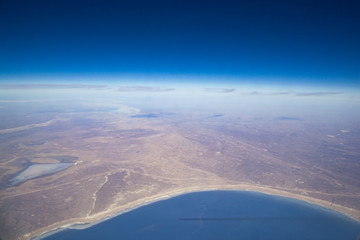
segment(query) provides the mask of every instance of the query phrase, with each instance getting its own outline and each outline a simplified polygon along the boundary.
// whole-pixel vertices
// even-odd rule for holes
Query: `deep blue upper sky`
[[[0,5],[0,75],[5,76],[17,75],[66,74],[143,74],[221,75],[249,77],[289,78],[314,79],[318,81],[345,81],[355,83],[360,82],[360,3],[356,1],[277,0],[200,1],[192,0],[173,1],[169,0],[161,1],[151,0],[137,1],[51,0],[1,0]]]

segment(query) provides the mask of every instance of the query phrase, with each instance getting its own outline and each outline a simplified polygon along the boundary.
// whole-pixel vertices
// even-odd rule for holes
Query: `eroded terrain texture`
[[[152,111],[114,103],[107,107],[71,107],[67,106],[54,108],[33,103],[2,103],[0,138],[0,239],[26,239],[65,225],[96,221],[130,207],[168,195],[194,189],[227,188],[256,187],[275,190],[326,202],[331,205],[344,207],[355,218],[360,216],[360,157],[359,142],[360,130],[358,124],[326,124],[320,121],[282,116],[276,116],[260,118],[246,117],[240,112],[225,114]],[[27,168],[44,164],[66,164],[71,164],[60,171],[46,172],[12,185],[12,180]]]

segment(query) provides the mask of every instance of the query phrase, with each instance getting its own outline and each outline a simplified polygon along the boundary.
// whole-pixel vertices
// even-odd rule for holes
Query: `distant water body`
[[[182,195],[150,204],[136,209],[95,225],[89,228],[80,230],[70,229],[59,232],[43,239],[50,240],[74,240],[85,239],[89,240],[96,239],[116,240],[123,239],[145,239],[168,240],[184,239],[197,240],[201,239],[212,240],[226,239],[231,240],[265,239],[270,240],[290,239],[301,240],[308,239],[325,240],[347,240],[357,240],[360,236],[360,223],[334,211],[293,199],[247,191],[211,191],[191,193]]]

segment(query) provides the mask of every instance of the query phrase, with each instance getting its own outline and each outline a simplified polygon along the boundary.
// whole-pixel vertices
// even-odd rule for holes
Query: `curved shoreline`
[[[40,240],[61,231],[68,229],[85,229],[107,220],[149,204],[163,200],[169,199],[184,194],[197,192],[229,190],[232,191],[248,191],[257,192],[270,195],[284,197],[294,199],[329,209],[342,214],[360,223],[360,211],[336,204],[331,203],[326,201],[305,196],[275,189],[268,187],[243,184],[236,184],[234,185],[219,185],[203,187],[191,187],[183,188],[166,192],[149,197],[146,197],[116,208],[85,218],[71,219],[56,223],[44,229],[23,235],[25,239]]]

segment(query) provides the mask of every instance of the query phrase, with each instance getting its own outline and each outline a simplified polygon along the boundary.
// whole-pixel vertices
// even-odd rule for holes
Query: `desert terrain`
[[[220,189],[252,190],[296,198],[337,210],[360,221],[360,151],[359,146],[360,126],[356,123],[327,123],[319,120],[280,115],[259,117],[246,115],[240,111],[224,112],[164,111],[147,107],[141,108],[113,101],[97,106],[91,103],[77,104],[58,102],[20,102],[2,101],[1,105],[0,154],[0,237],[5,240],[29,239],[59,228],[84,223],[93,223],[143,204],[187,192]],[[16,181],[25,174],[27,178]]]

